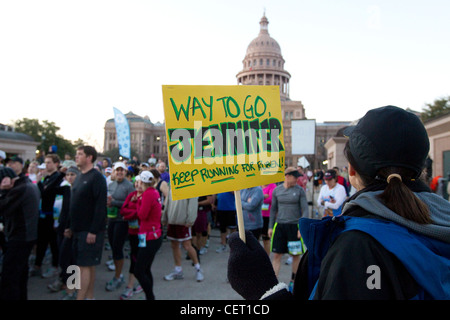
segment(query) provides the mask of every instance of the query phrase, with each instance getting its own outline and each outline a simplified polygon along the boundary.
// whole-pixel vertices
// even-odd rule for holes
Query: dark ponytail
[[[361,174],[351,153],[348,140],[344,150],[345,156],[349,162],[355,169],[361,177],[362,182],[366,187],[377,182],[377,180],[384,180],[387,184],[383,193],[378,196],[388,208],[403,218],[413,221],[420,224],[428,224],[432,222],[429,210],[426,204],[421,201],[408,187],[405,183],[412,181],[415,177],[414,172],[408,169],[400,167],[388,167],[380,169],[377,173],[377,177],[371,177]],[[387,180],[390,175],[389,184]],[[400,179],[397,175],[398,175],[402,178]]]
[[[421,201],[407,186],[403,181],[412,181],[412,174],[411,170],[397,167],[389,167],[379,170],[378,175],[382,178],[387,179],[392,174],[397,174],[401,176],[401,180],[397,177],[392,177],[384,190],[384,192],[378,196],[388,208],[404,218],[420,224],[429,224],[431,221],[429,210],[426,204]]]

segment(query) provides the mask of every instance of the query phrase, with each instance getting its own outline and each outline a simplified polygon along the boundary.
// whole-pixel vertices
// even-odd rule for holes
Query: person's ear
[[[349,163],[348,164],[348,172],[349,176],[354,176],[356,175],[356,171],[353,166]]]

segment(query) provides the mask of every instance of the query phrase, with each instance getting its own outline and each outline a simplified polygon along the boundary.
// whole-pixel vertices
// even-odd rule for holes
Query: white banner
[[[315,134],[316,122],[313,118],[312,120],[291,120],[292,148],[292,155],[304,155],[315,154]]]

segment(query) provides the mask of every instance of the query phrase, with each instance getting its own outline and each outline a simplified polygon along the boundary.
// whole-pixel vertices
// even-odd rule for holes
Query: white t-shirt
[[[339,215],[342,210],[341,206],[346,199],[346,190],[341,184],[337,183],[331,190],[326,184],[321,187],[319,195],[317,202],[318,207],[326,209],[332,209],[334,215]],[[334,203],[330,202],[331,198],[335,199]],[[324,201],[324,205],[321,204],[322,201]]]

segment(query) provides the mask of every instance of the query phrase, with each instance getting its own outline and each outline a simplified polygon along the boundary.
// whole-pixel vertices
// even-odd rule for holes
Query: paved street
[[[204,272],[205,280],[202,282],[195,282],[195,270],[190,261],[185,259],[185,252],[182,248],[183,260],[182,264],[184,275],[184,280],[165,281],[162,277],[172,271],[174,267],[171,247],[169,241],[164,241],[161,248],[155,258],[152,268],[152,272],[154,280],[154,293],[157,300],[238,300],[243,298],[234,291],[226,280],[227,266],[229,251],[224,253],[216,253],[215,250],[219,247],[220,241],[220,233],[218,229],[212,229],[209,248],[207,253],[201,256],[201,266]],[[123,287],[113,292],[109,292],[105,290],[105,284],[112,279],[114,272],[108,270],[105,264],[111,254],[111,250],[104,250],[102,262],[96,269],[95,297],[99,300],[119,300]],[[47,284],[52,281],[37,276],[29,278],[29,300],[57,300],[61,295],[61,293],[52,293],[47,288]],[[287,259],[288,255],[283,258],[279,278],[280,281],[288,283],[291,275],[291,266],[284,263]],[[126,258],[123,271],[126,281],[128,280],[129,259]],[[133,300],[145,300],[145,294],[141,293],[130,298]],[[318,193],[307,192],[307,197],[310,202],[312,197],[317,198]],[[312,183],[308,183],[308,190],[312,191]]]
[[[185,279],[181,280],[166,281],[162,278],[174,268],[172,253],[170,246],[170,242],[164,241],[160,250],[157,254],[154,261],[152,269],[154,280],[154,292],[157,300],[238,300],[243,298],[234,291],[226,280],[227,266],[229,251],[224,253],[216,253],[215,250],[220,244],[219,229],[213,229],[211,234],[209,250],[207,253],[201,256],[201,265],[204,272],[205,280],[202,282],[195,282],[195,270],[190,261],[185,259],[185,252],[182,248],[183,256],[183,260],[182,265]],[[111,250],[104,250],[102,264],[96,267],[97,278],[95,288],[95,296],[97,300],[118,300],[123,287],[118,290],[113,292],[109,292],[105,290],[105,285],[113,276],[114,272],[108,270],[105,264],[111,254]],[[35,276],[30,278],[28,287],[30,300],[57,300],[61,295],[61,293],[53,293],[47,289],[47,285],[51,280]],[[285,282],[289,281],[291,271],[290,266],[283,264],[280,273],[280,280]],[[126,259],[124,266],[124,275],[127,281],[129,264],[129,259]],[[141,293],[130,298],[133,300],[145,300],[145,294]],[[287,256],[283,261],[287,260]]]

